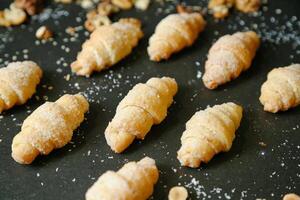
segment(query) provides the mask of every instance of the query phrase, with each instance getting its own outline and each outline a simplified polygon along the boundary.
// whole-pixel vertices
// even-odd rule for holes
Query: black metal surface
[[[154,3],[146,12],[134,10],[115,15],[116,19],[122,16],[132,16],[142,19],[145,36],[131,55],[109,70],[94,75],[89,79],[72,75],[69,82],[63,78],[70,73],[70,69],[57,61],[62,57],[68,65],[72,62],[86,37],[83,31],[79,31],[79,38],[73,42],[65,41],[71,37],[64,32],[68,26],[77,26],[83,24],[76,17],[84,18],[85,12],[79,7],[75,5],[60,6],[52,4],[46,7],[55,11],[49,18],[34,18],[24,25],[10,29],[0,28],[0,63],[3,68],[5,61],[18,60],[24,60],[24,55],[41,65],[44,71],[44,76],[36,94],[40,99],[33,98],[25,105],[16,107],[2,114],[0,120],[0,200],[55,199],[84,199],[84,194],[98,176],[108,170],[116,170],[129,160],[139,160],[145,155],[154,158],[161,172],[159,182],[155,188],[153,199],[167,199],[168,190],[177,184],[188,185],[191,199],[281,199],[283,194],[291,192],[300,193],[300,134],[300,109],[296,108],[283,113],[271,114],[264,112],[258,100],[261,84],[265,81],[267,73],[274,67],[283,66],[300,61],[299,42],[300,1],[296,0],[283,1],[279,0],[271,0],[259,16],[249,16],[234,11],[226,21],[216,22],[210,16],[206,16],[208,24],[205,30],[200,36],[195,45],[174,56],[167,62],[157,63],[150,62],[146,53],[147,41],[157,23],[166,14],[157,14],[158,3]],[[65,93],[76,93],[84,92],[90,101],[90,111],[78,130],[74,132],[72,143],[46,156],[39,156],[32,165],[25,166],[16,163],[10,156],[12,138],[19,132],[22,121],[47,98],[52,102]],[[103,133],[109,121],[114,115],[117,104],[134,84],[145,81],[154,76],[170,76],[176,78],[179,85],[179,91],[175,98],[176,103],[171,106],[168,116],[161,124],[153,127],[143,142],[136,141],[122,154],[118,155],[113,153],[106,144]],[[185,123],[197,110],[205,108],[209,105],[219,104],[231,100],[244,106],[244,115],[232,148],[228,153],[222,153],[214,157],[212,161],[198,169],[181,168],[176,158],[176,152],[180,146],[180,139]],[[263,41],[251,68],[237,79],[213,91],[206,90],[199,76],[203,69],[207,52],[214,40],[224,34],[246,29],[246,27],[252,28],[262,34]],[[34,33],[39,26],[45,24],[49,25],[56,33],[54,41],[43,44],[36,45]],[[195,0],[187,3],[194,5],[207,5],[204,1],[199,2]],[[0,1],[0,8],[7,7],[9,1]],[[63,50],[62,44],[70,49],[69,53]],[[287,36],[286,41],[276,41],[276,38],[283,38]],[[171,2],[161,8],[171,7]],[[264,142],[266,146],[259,145],[259,142]]]

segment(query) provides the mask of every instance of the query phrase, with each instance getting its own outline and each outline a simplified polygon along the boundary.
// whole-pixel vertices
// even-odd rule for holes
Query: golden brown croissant
[[[300,103],[300,64],[294,64],[292,65],[273,69],[268,75],[267,81],[262,85],[261,90],[260,102],[264,105],[264,110],[270,112],[275,113],[279,111],[285,111],[290,108],[298,106]]]
[[[87,112],[89,105],[85,98],[81,95],[69,95],[67,94],[58,99],[56,102],[47,102],[35,110],[24,122],[22,126],[21,132],[14,137],[12,145],[12,156],[17,163],[24,164],[29,164],[40,154],[47,155],[54,149],[60,148],[67,144],[72,139],[73,132],[80,124],[84,119],[84,113]]]
[[[137,45],[140,38],[142,38],[143,34],[141,30],[141,24],[139,20],[131,18],[127,18],[125,19],[121,19],[117,22],[109,25],[102,26],[98,28],[92,33],[90,37],[82,46],[82,51],[78,55],[76,61],[71,64],[72,71],[78,75],[85,76],[90,76],[93,71],[100,71],[111,66],[115,64],[125,57],[130,54],[133,48]]]
[[[234,79],[238,77],[241,73],[243,71],[247,70],[251,65],[252,60],[260,43],[260,39],[256,33],[252,31],[246,32],[238,32],[232,35],[226,35],[217,40],[217,42],[213,45],[209,51],[208,58],[205,64],[205,72],[202,78],[205,86],[209,89],[214,89],[221,85]]]
[[[207,163],[211,160],[214,155],[219,153],[223,151],[225,152],[230,150],[233,141],[235,137],[235,132],[239,127],[242,116],[242,108],[236,104],[229,102],[231,103],[225,103],[220,105],[216,105],[212,107],[195,113],[192,117],[186,124],[186,129],[181,137],[181,141],[182,145],[178,152],[178,158],[181,164],[181,165],[190,167],[195,168],[199,167],[201,162]]]
[[[164,59],[168,59],[172,54],[178,52],[184,48],[192,45],[197,38],[200,32],[202,32],[204,28],[206,23],[200,13],[182,13],[178,14],[172,14],[167,16],[167,17],[160,21],[155,30],[155,33],[151,37],[149,41],[148,53],[150,57],[150,60],[155,61],[160,61]]]
[[[89,189],[86,194],[86,200],[145,200],[149,198],[153,192],[154,186],[158,180],[159,173],[154,160],[148,157],[146,157],[141,160],[137,162],[130,162],[126,164],[119,170],[117,172],[109,171],[100,176],[98,180]]]
[[[9,109],[15,105],[20,105],[25,103],[36,91],[36,87],[39,83],[42,76],[42,71],[39,66],[35,63],[31,61],[24,61],[22,62],[15,62],[8,64],[8,66],[0,69],[0,114],[4,110]]]
[[[129,92],[119,104],[115,115],[105,131],[105,137],[107,142],[111,149],[117,153],[121,153],[123,151],[132,143],[135,138],[143,139],[150,130],[153,124],[158,124],[162,122],[167,114],[167,108],[173,103],[173,97],[177,92],[177,84],[175,80],[167,77],[161,78],[150,78],[145,84],[139,83],[131,90]]]

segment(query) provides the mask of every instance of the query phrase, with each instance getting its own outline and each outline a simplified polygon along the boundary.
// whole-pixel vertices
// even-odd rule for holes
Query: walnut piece
[[[30,15],[34,15],[41,11],[43,7],[44,1],[45,0],[15,0],[15,3],[16,7],[17,7],[24,10]]]
[[[57,3],[69,4],[72,3],[72,0],[55,0],[56,4]]]
[[[19,25],[26,21],[27,16],[25,12],[21,9],[17,8],[14,3],[12,3],[9,9],[5,9],[4,11],[0,11],[0,26],[4,26],[8,27],[14,25]]]
[[[46,26],[41,26],[38,30],[37,28],[36,34],[35,34],[38,39],[42,40],[46,40],[52,37],[53,37],[53,32]]]
[[[101,2],[100,2],[97,7],[98,14],[104,16],[109,16],[114,13],[119,12],[119,8],[118,7],[114,5],[109,2],[105,1]]]
[[[213,15],[216,19],[221,19],[227,17],[229,13],[230,8],[234,5],[234,0],[210,0],[209,3],[208,7],[211,11]]]
[[[137,9],[143,10],[147,10],[149,6],[150,2],[150,0],[135,0],[134,5]]]
[[[99,14],[98,14],[96,10],[93,10],[87,13],[87,19],[84,24],[85,28],[89,31],[91,32],[95,30],[96,28],[104,25],[108,25],[112,23],[111,22],[110,20],[107,16],[103,16]]]
[[[111,1],[112,3],[113,4],[121,9],[127,10],[132,8],[133,4],[133,1],[131,0],[113,0]]]
[[[188,197],[188,193],[186,189],[184,187],[180,186],[176,186],[172,188],[171,188],[170,192],[169,190],[168,200],[186,200]]]
[[[242,12],[246,13],[255,12],[259,9],[261,4],[260,0],[236,0],[235,5],[236,9],[237,9]]]

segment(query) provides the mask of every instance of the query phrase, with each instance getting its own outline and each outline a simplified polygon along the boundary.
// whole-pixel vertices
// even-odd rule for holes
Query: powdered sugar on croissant
[[[275,113],[279,111],[284,111],[290,108],[298,106],[300,103],[300,64],[295,64],[285,67],[281,67],[273,69],[268,75],[267,81],[262,85],[261,90],[260,102],[264,105],[264,110],[270,112]]]
[[[145,200],[149,198],[153,192],[154,188],[154,184],[158,181],[159,173],[157,168],[153,159],[148,157],[146,157],[137,162],[130,162],[124,165],[121,169],[116,172],[112,171],[108,171],[101,175],[97,181],[88,190],[86,194],[86,200]]]
[[[167,16],[167,17],[160,21],[155,30],[155,33],[151,37],[149,41],[148,53],[150,57],[150,60],[155,61],[160,61],[164,59],[168,59],[172,54],[178,52],[184,48],[192,45],[197,38],[200,32],[202,32],[204,28],[206,23],[200,13],[182,13],[178,14],[172,14]]]
[[[85,98],[81,95],[68,95],[68,94],[61,97],[55,102],[47,102],[35,110],[24,122],[21,129],[21,132],[14,137],[12,145],[12,156],[16,162],[23,164],[29,164],[40,154],[47,155],[54,149],[60,148],[67,144],[72,139],[73,132],[80,124],[84,118],[84,113],[87,112],[89,105]]]
[[[20,105],[25,103],[36,91],[36,87],[39,83],[42,76],[42,71],[40,67],[35,63],[31,61],[24,61],[22,62],[15,62],[8,64],[8,66],[0,69],[0,114],[3,110],[7,110],[16,105]]]
[[[109,124],[105,131],[105,137],[108,144],[114,152],[120,153],[126,149],[134,140],[136,138],[143,139],[150,130],[153,124],[158,124],[162,122],[167,115],[167,110],[173,101],[173,97],[177,91],[177,84],[174,79],[167,77],[160,78],[151,78],[144,84],[140,83],[133,87],[119,104],[115,115],[113,119]]]
[[[181,165],[190,167],[194,168],[199,167],[201,162],[209,162],[215,154],[224,151],[229,151],[232,145],[232,143],[235,137],[235,132],[239,127],[242,116],[242,108],[236,104],[230,102],[208,108],[195,113],[192,117],[186,124],[186,129],[181,137],[181,141],[182,145],[178,152],[178,158],[181,164]]]
[[[205,86],[209,89],[214,89],[221,85],[230,81],[238,77],[241,73],[249,68],[254,57],[257,49],[260,43],[260,39],[256,33],[252,31],[246,32],[238,32],[232,35],[227,35],[223,36],[213,45],[209,51],[208,58],[205,64],[205,72],[202,78]]]
[[[141,30],[141,24],[139,20],[131,18],[124,18],[126,19],[121,19],[117,22],[109,25],[102,26],[98,28],[92,33],[90,37],[82,46],[82,51],[78,55],[76,61],[71,64],[72,71],[78,75],[85,76],[89,76],[95,71],[100,71],[113,65],[118,62],[126,56],[130,54],[133,48],[137,45],[140,38],[142,38],[143,34]]]

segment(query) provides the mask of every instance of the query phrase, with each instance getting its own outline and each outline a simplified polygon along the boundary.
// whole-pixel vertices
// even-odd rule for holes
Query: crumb
[[[268,145],[263,142],[259,142],[259,145],[263,147],[266,147]]]
[[[17,8],[13,2],[11,5],[10,3],[10,8],[8,9],[3,10],[5,11],[0,11],[0,26],[3,26],[8,27],[14,25],[19,25],[23,23],[24,23],[27,18],[26,12],[21,9]]]
[[[139,9],[142,10],[147,10],[149,6],[150,2],[150,0],[137,0],[134,2],[134,6]]]
[[[66,28],[65,32],[70,35],[73,36],[75,35],[76,31],[77,30],[73,27],[70,27],[70,26]]]
[[[214,17],[214,18],[218,19],[222,19],[228,16],[230,8],[234,5],[234,0],[210,0],[208,6],[208,7],[212,13]]]
[[[111,1],[112,3],[113,4],[121,9],[127,10],[132,8],[133,4],[133,1],[131,0],[113,0]]]
[[[34,15],[38,13],[43,9],[43,5],[45,1],[43,0],[16,0],[14,1],[16,6],[17,7],[24,10],[30,15]]]
[[[240,11],[245,13],[256,12],[258,10],[259,10],[261,4],[260,0],[236,0],[235,5],[236,9]]]
[[[120,10],[119,9],[118,7],[114,5],[109,2],[105,1],[101,2],[100,2],[97,7],[97,11],[99,15],[104,16],[109,16],[114,13],[116,13]]]
[[[38,28],[35,34],[38,39],[43,40],[47,40],[51,38],[52,36],[53,38],[53,32],[46,26],[40,26],[42,27]]]
[[[98,13],[96,10],[92,10],[87,13],[87,19],[84,24],[85,28],[89,31],[91,32],[95,30],[96,28],[104,25],[108,25],[112,23],[111,22],[110,20],[107,16],[103,16],[99,14]]]

